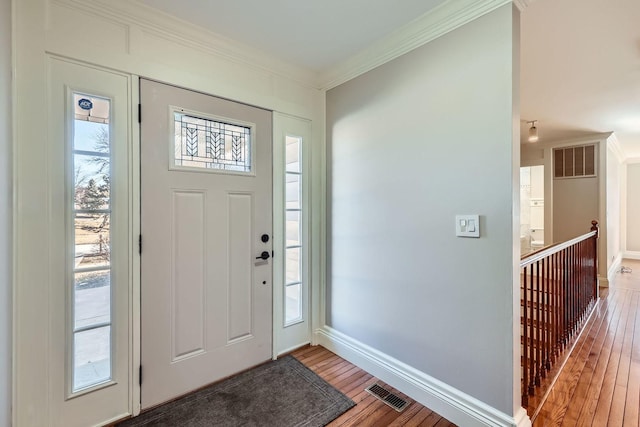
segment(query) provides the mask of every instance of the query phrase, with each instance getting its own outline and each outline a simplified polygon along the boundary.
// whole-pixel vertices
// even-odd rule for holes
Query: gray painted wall
[[[0,95],[0,128],[0,182],[0,426],[11,426],[11,385],[12,381],[11,370],[12,311],[11,307],[12,267],[12,227],[11,223],[12,211],[12,166],[11,107],[11,0],[0,0]]]
[[[514,171],[518,172],[519,147],[513,143],[514,107],[517,102],[517,47],[512,46],[516,24],[509,4],[403,56],[327,92],[327,134],[329,149],[329,241],[331,268],[328,274],[327,323],[337,330],[473,396],[506,413],[513,414],[514,403],[513,280],[514,259],[513,196],[520,193]],[[481,239],[459,238],[455,236],[455,214],[481,214]]]
[[[598,171],[599,177],[583,178],[553,179],[553,242],[562,242],[589,232],[592,220],[597,220],[602,224],[599,213],[599,181],[601,174],[605,171]],[[602,273],[606,278],[606,270]]]
[[[640,163],[627,164],[627,210],[626,251],[640,252]]]

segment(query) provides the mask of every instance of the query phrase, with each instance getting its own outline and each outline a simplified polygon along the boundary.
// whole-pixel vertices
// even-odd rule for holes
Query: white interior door
[[[141,310],[142,408],[148,408],[270,359],[272,352],[272,268],[270,259],[272,247],[272,113],[261,109],[147,80],[141,80],[141,213],[142,247]]]

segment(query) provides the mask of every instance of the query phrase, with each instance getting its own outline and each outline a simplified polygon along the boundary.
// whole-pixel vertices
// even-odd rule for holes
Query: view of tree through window
[[[75,115],[72,146],[74,179],[73,198],[74,245],[73,322],[73,392],[78,391],[110,380],[112,375],[111,358],[111,232],[111,144],[109,128],[110,100],[75,93],[73,97]]]

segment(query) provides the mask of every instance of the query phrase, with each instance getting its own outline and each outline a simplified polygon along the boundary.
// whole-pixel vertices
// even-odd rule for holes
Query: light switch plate
[[[479,215],[456,215],[456,236],[463,237],[471,237],[480,238],[480,226]]]

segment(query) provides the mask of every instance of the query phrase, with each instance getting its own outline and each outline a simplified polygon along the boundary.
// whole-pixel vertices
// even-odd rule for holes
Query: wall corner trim
[[[531,0],[513,0],[513,4],[522,12],[528,7],[529,7]]]
[[[627,158],[626,154],[619,141],[615,134],[611,134],[607,141],[608,145],[616,157],[619,163],[623,163]]]
[[[520,408],[514,416],[510,416],[465,393],[402,362],[328,326],[324,326],[314,332],[317,343],[346,359],[433,410],[455,424],[469,426],[497,426],[530,427],[531,422],[524,408]]]
[[[352,57],[321,74],[319,88],[326,90],[331,89],[404,54],[429,42],[506,4],[514,3],[510,0],[450,0],[428,12]],[[515,4],[522,10],[521,5],[527,4],[529,0],[516,0]]]

